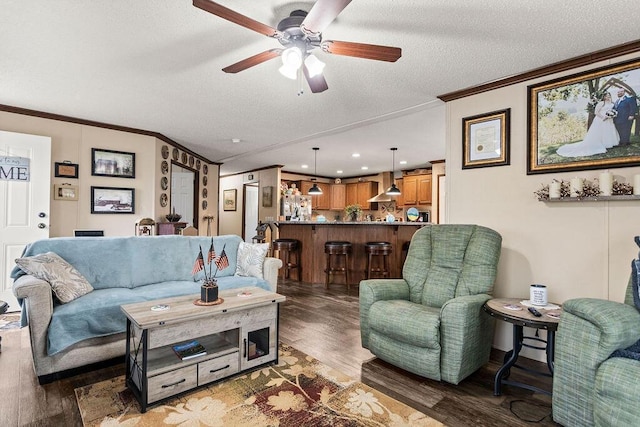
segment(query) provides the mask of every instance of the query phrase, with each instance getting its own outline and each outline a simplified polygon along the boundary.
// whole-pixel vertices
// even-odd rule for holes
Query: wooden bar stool
[[[326,272],[325,289],[328,289],[331,274],[345,274],[345,282],[347,286],[347,293],[350,289],[349,274],[349,256],[352,251],[352,245],[350,242],[342,241],[328,241],[325,243],[326,265],[325,274]],[[344,258],[343,266],[339,259]]]
[[[272,242],[272,248],[274,252],[278,250],[278,255],[282,254],[283,267],[284,271],[283,275],[286,280],[290,277],[290,270],[295,268],[297,276],[297,281],[301,281],[300,251],[301,245],[299,241],[295,239],[277,239]],[[291,257],[293,253],[294,257]],[[295,260],[291,259],[295,257]]]
[[[389,256],[392,252],[392,244],[388,242],[367,242],[365,245],[365,253],[368,254],[365,275],[368,280],[373,272],[385,278],[390,277]],[[374,257],[382,257],[382,261],[378,263],[378,267],[374,267]]]

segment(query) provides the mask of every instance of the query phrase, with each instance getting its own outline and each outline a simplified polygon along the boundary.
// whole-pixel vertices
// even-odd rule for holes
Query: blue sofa
[[[27,274],[16,266],[12,272],[14,293],[22,305],[24,325],[28,323],[35,371],[41,384],[57,378],[65,371],[124,355],[126,319],[119,306],[123,304],[191,294],[199,294],[203,271],[192,277],[192,269],[200,247],[206,255],[211,243],[211,237],[156,236],[142,237],[53,238],[37,241],[27,246],[22,256],[27,257],[53,251],[78,270],[95,289],[91,292],[65,304],[59,303],[54,296],[50,283]],[[238,236],[217,236],[212,239],[217,255],[224,249],[230,265],[217,273],[216,277],[220,290],[252,286],[276,291],[278,270],[282,265],[281,260],[267,257],[263,265],[264,278],[235,276],[239,244],[243,240]]]

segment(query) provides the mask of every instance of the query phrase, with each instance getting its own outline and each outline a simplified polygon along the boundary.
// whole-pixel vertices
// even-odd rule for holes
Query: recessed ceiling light
[[[231,142],[235,144],[240,142],[242,141],[238,138],[233,138],[232,137]]]
[[[362,166],[361,169],[364,170],[368,170],[368,166]]]
[[[354,153],[353,152],[352,157],[356,158],[360,157],[360,154],[358,153]]]
[[[341,170],[337,170],[336,172],[337,174],[341,174],[344,172]]]
[[[306,164],[304,164],[300,166],[304,169],[308,168],[308,165]]]
[[[398,163],[403,165],[408,163],[407,162],[406,160],[405,160],[403,160]]]

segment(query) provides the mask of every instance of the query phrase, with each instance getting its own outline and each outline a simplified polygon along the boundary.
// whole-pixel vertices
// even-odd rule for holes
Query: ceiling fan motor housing
[[[320,33],[314,34],[307,34],[302,30],[301,25],[307,15],[307,12],[302,10],[294,10],[290,15],[279,22],[277,26],[277,30],[283,33],[284,37],[279,38],[280,43],[284,46],[296,45],[304,51],[309,51],[316,47],[319,47],[322,40],[322,36]]]

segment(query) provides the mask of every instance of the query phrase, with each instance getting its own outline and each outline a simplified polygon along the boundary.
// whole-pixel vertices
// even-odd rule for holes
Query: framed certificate
[[[475,116],[463,118],[463,156],[462,169],[507,165],[510,165],[509,148],[509,127],[510,109],[507,109]]]

